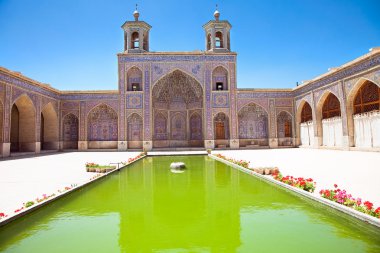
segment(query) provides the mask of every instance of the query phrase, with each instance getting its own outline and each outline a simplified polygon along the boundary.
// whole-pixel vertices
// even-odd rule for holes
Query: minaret
[[[205,24],[203,27],[205,31],[206,39],[206,51],[215,52],[230,52],[230,34],[231,24],[226,20],[219,20],[220,16],[220,13],[218,9],[218,5],[216,5],[216,9],[214,15],[215,20],[212,20]]]
[[[147,23],[143,21],[139,21],[139,16],[140,16],[136,3],[136,8],[133,13],[134,21],[127,21],[121,26],[124,31],[124,51],[128,53],[141,53],[149,51],[149,33],[151,26]]]

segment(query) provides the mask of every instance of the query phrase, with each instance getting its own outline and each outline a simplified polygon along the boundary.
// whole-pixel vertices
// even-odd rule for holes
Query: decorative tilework
[[[229,94],[227,93],[217,94],[219,93],[213,93],[212,96],[212,106],[215,108],[220,108],[229,107]]]
[[[378,55],[374,57],[348,68],[346,68],[326,77],[321,79],[321,80],[316,81],[309,84],[296,90],[294,93],[295,97],[305,93],[318,88],[325,85],[335,82],[339,80],[358,73],[367,69],[369,69],[378,65],[380,65],[380,55]]]
[[[70,110],[79,110],[79,102],[76,101],[72,101],[68,102],[64,101],[61,106],[63,109]]]
[[[60,95],[56,93],[49,91],[33,84],[22,80],[17,78],[12,77],[8,75],[1,73],[0,74],[0,81],[6,82],[7,83],[12,84],[21,88],[23,88],[29,91],[32,91],[37,92],[40,94],[49,96],[56,99],[60,99]]]
[[[269,110],[269,103],[267,98],[259,98],[254,99],[242,99],[238,100],[237,107],[237,112],[238,112],[245,106],[250,103],[254,103],[261,106],[267,113]]]
[[[293,96],[292,92],[251,92],[253,93],[247,92],[241,92],[237,94],[238,99],[242,99],[257,98],[292,98]]]
[[[209,68],[207,68],[205,72],[205,79],[206,77],[205,84],[206,86],[205,93],[206,121],[206,139],[210,140],[213,139],[213,123],[211,105],[211,72]]]
[[[207,61],[212,62],[218,61],[219,62],[235,62],[237,58],[233,55],[146,55],[144,56],[119,56],[119,62],[203,62]]]
[[[145,141],[149,141],[152,140],[151,127],[151,119],[150,110],[151,112],[150,103],[150,97],[149,95],[145,95],[144,98],[144,139]],[[151,94],[150,93],[150,81],[149,68],[150,67],[146,66],[145,67],[144,74],[145,72],[144,88],[145,94]]]
[[[191,63],[187,62],[181,63],[175,63],[171,62],[169,63],[155,63],[153,64],[152,79],[153,84],[155,84],[159,79],[168,74],[178,69],[193,77],[203,86],[204,81],[203,68],[204,68],[203,64]]]
[[[8,85],[6,85],[5,90],[4,109],[4,126],[3,130],[4,138],[4,142],[10,142],[10,102],[11,87]]]
[[[276,99],[275,102],[275,106],[278,107],[292,107],[293,105],[293,99]]]
[[[237,122],[237,118],[236,101],[236,82],[235,63],[229,63],[229,68],[230,76],[229,74],[230,80],[230,84],[231,102],[231,122]],[[231,129],[232,130],[231,137],[232,139],[236,139],[237,137],[237,124],[232,124]]]
[[[129,109],[141,109],[143,106],[143,94],[141,93],[137,94],[127,94],[126,99],[126,108]]]
[[[85,141],[87,139],[85,134],[86,116],[86,103],[85,101],[81,101],[80,104],[80,137],[79,135],[80,141]]]
[[[120,99],[119,114],[119,118],[118,116],[119,122],[119,141],[127,139],[125,137],[126,124],[125,121],[126,121],[125,114],[125,109],[126,111],[125,104],[125,99],[126,99],[124,94],[122,94],[121,96],[120,94]]]
[[[86,114],[87,114],[93,109],[97,106],[101,104],[105,104],[109,106],[113,109],[114,109],[116,113],[119,111],[119,101],[117,100],[108,100],[94,101],[90,100],[92,101],[86,101]]]

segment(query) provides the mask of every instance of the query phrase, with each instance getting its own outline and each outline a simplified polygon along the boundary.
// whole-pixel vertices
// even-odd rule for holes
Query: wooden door
[[[291,135],[291,122],[287,121],[286,121],[284,125],[284,129],[285,137],[291,137],[292,133]]]
[[[225,133],[224,122],[216,122],[216,139],[225,139]]]

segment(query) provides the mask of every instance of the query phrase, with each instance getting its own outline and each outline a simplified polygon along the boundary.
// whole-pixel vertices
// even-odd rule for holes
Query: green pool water
[[[51,253],[70,252],[211,252],[380,252],[380,230],[372,226],[246,174],[205,156],[174,156],[170,157],[148,157],[124,169],[94,183],[11,223],[0,228],[0,252],[47,252]],[[170,173],[169,166],[172,161],[184,161],[188,168],[183,174]]]

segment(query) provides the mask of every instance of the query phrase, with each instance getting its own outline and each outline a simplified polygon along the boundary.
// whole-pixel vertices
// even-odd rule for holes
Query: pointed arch
[[[40,140],[41,150],[57,150],[59,147],[58,140],[59,142],[59,137],[58,118],[57,113],[54,108],[51,102],[49,102],[49,103],[45,105],[41,112],[41,117],[40,136]]]
[[[379,113],[380,105],[380,84],[365,78],[360,78],[355,84],[347,97],[347,118],[349,141],[349,146],[363,147],[365,148],[380,147],[380,117]]]
[[[254,103],[250,103],[239,110],[238,114],[238,121],[239,135],[239,139],[264,139],[268,138],[268,115],[266,111],[260,106]]]
[[[190,117],[190,140],[193,141],[201,141],[203,140],[202,131],[202,119],[201,115],[197,112],[194,112]]]
[[[167,127],[167,117],[166,117],[160,112],[159,112],[154,115],[154,139],[157,140],[166,140],[168,139],[167,132],[168,134]]]
[[[227,69],[223,66],[218,66],[214,68],[212,72],[212,90],[216,91],[217,90],[229,90],[229,73]]]
[[[143,77],[142,70],[136,66],[133,66],[127,70],[127,91],[142,91],[142,79]]]
[[[138,149],[142,148],[143,134],[143,121],[142,117],[138,114],[137,113],[133,113],[127,118],[128,130],[128,134],[127,132],[128,140],[128,148],[133,149],[139,148]]]
[[[317,134],[319,141],[319,145],[327,146],[332,147],[341,147],[342,145],[343,131],[341,113],[341,105],[340,101],[336,95],[330,91],[325,91],[318,103],[316,109],[316,118]]]
[[[277,122],[276,127],[277,125],[277,130],[278,146],[292,146],[293,144],[293,125],[292,127],[293,118],[291,114],[286,111],[282,111],[277,114]]]
[[[63,149],[76,149],[78,148],[79,134],[79,121],[77,116],[71,113],[69,113],[63,117],[62,123],[63,137]]]
[[[11,108],[11,133],[10,137],[11,145],[11,152],[36,152],[36,110],[32,101],[27,94],[23,94],[16,99]]]
[[[171,126],[170,130],[171,136],[171,140],[185,140],[187,139],[187,135],[186,116],[183,114],[185,113],[177,112],[171,118],[170,126]]]
[[[105,147],[110,148],[117,148],[118,132],[118,116],[115,110],[111,107],[106,104],[102,103],[91,110],[88,115],[87,120],[88,131],[87,132],[87,137],[88,141],[93,142],[99,142],[97,143],[92,143],[93,145],[89,144],[89,148],[101,148]],[[104,142],[105,146],[101,146],[100,142]]]
[[[224,140],[229,139],[229,120],[228,116],[224,113],[223,112],[219,112],[214,118],[214,139],[217,140]]]
[[[309,103],[305,100],[302,100],[299,105],[297,109],[296,118],[296,136],[298,137],[297,142],[298,145],[307,146],[313,146],[314,144],[314,128],[313,123],[312,108]]]

